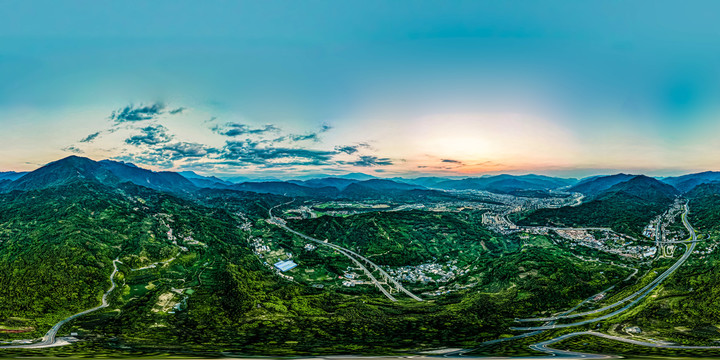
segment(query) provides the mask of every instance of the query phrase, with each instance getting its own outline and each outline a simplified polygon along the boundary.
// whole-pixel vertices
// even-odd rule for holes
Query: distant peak
[[[66,157],[59,160],[55,161],[56,163],[67,162],[95,162],[87,157],[83,157],[75,155],[71,155]]]

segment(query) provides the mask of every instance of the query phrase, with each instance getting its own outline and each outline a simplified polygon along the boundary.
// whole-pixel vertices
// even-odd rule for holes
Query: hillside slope
[[[606,190],[596,194],[593,199],[578,206],[553,209],[542,209],[529,213],[517,223],[521,225],[529,225],[540,226],[544,225],[582,227],[610,227],[617,231],[638,237],[644,226],[653,218],[667,209],[672,203],[679,192],[671,186],[663,183],[655,179],[640,175],[634,177],[627,181],[615,184]]]

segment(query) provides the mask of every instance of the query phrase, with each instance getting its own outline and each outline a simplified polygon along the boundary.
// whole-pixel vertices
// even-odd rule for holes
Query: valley
[[[11,330],[0,332],[1,351],[9,356],[98,353],[115,354],[260,354],[276,356],[352,353],[374,354],[435,352],[450,356],[581,354],[608,340],[629,345],[628,354],[641,355],[649,351],[710,351],[716,335],[708,328],[719,318],[707,294],[716,291],[711,269],[720,259],[716,250],[719,228],[707,220],[720,208],[713,182],[701,184],[684,193],[656,179],[642,176],[602,177],[576,183],[535,177],[511,179],[512,189],[501,185],[506,176],[490,181],[435,181],[428,187],[399,180],[319,180],[284,184],[259,182],[238,187],[205,179],[201,188],[184,177],[72,157],[7,182],[0,196],[0,324]],[[564,344],[574,344],[570,352],[557,352]]]

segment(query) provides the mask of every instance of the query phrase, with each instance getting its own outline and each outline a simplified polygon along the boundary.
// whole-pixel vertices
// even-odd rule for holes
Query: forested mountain
[[[230,186],[230,189],[245,191],[250,191],[260,193],[264,193],[281,195],[293,197],[335,197],[339,192],[337,188],[328,186],[319,188],[304,186],[288,182],[282,182],[270,181],[268,182],[246,182]]]
[[[443,199],[454,198],[451,195],[436,191],[428,190],[421,186],[403,183],[389,180],[373,179],[359,182],[348,185],[337,197],[343,199],[357,200],[364,199],[375,199],[403,201],[407,201],[411,199],[424,200],[432,198],[445,198]]]
[[[426,302],[390,302],[372,286],[345,290],[341,285],[320,289],[305,282],[284,280],[252,250],[252,238],[275,243],[274,248],[294,253],[301,266],[293,276],[331,270],[325,284],[341,283],[336,278],[353,265],[340,254],[320,249],[308,253],[304,248],[306,241],[265,222],[269,208],[292,200],[282,196],[224,189],[196,189],[191,197],[158,190],[170,185],[129,165],[98,163],[75,157],[51,164],[26,176],[11,192],[0,193],[0,323],[22,318],[23,333],[0,333],[4,339],[39,337],[61,318],[98,305],[109,284],[113,258],[122,262],[115,278],[118,288],[109,296],[110,306],[65,325],[60,335],[79,330],[85,342],[77,351],[120,348],[153,351],[182,348],[186,352],[218,353],[224,351],[267,355],[357,352],[380,352],[475,343],[500,336],[513,317],[545,308],[552,298],[559,307],[579,300],[608,285],[627,271],[604,267],[605,273],[597,271],[599,264],[584,265],[561,250],[522,239],[493,233],[481,225],[481,213],[437,214],[416,211],[377,214],[325,220],[326,226],[313,219],[292,224],[322,236],[339,236],[335,240],[387,264],[414,265],[430,261],[450,262],[460,258],[472,266],[472,280],[488,293],[460,289],[453,295]],[[379,192],[436,193],[396,182],[370,181],[361,186]],[[534,263],[538,271],[529,277],[521,268]],[[136,185],[142,178],[147,186]]]
[[[452,179],[444,177],[418,177],[420,178],[403,179],[406,183],[414,184],[426,187],[434,187],[439,183],[458,179]]]
[[[277,181],[259,182],[246,182],[230,186],[229,189],[281,195],[295,197],[329,198],[348,199],[366,199],[389,198],[393,196],[406,196],[412,191],[425,189],[423,187],[385,179],[373,179],[360,181],[337,178],[326,178],[313,180],[281,182]]]
[[[346,187],[345,191],[356,191],[353,189],[357,189],[361,188],[365,189],[381,191],[388,190],[411,190],[424,189],[424,187],[416,185],[408,184],[402,182],[398,182],[390,180],[380,179],[370,179],[372,180],[367,180],[350,184]]]
[[[720,172],[708,171],[694,174],[690,174],[674,177],[670,177],[662,179],[662,181],[673,186],[682,192],[687,192],[692,190],[699,185],[703,184],[716,182],[720,182]]]
[[[478,226],[479,220],[468,214],[461,216],[450,214],[437,214],[420,211],[405,211],[403,212],[376,212],[345,217],[324,217],[312,219],[290,221],[291,227],[321,239],[339,239],[341,244],[368,254],[382,254],[372,257],[377,263],[388,265],[415,265],[448,255],[456,258],[465,252],[469,256],[477,256],[484,252],[500,252],[518,244],[509,244],[482,226]]]
[[[12,171],[8,172],[0,172],[0,180],[5,180],[14,181],[28,173],[26,172],[17,172]]]
[[[311,187],[316,188],[330,187],[334,187],[341,191],[351,184],[357,183],[362,180],[349,179],[334,177],[329,177],[327,178],[322,178],[306,180],[303,181],[299,180],[291,180],[288,182],[294,183],[298,185]]]
[[[523,175],[519,176],[509,175],[497,175],[475,178],[470,178],[459,180],[449,180],[436,183],[433,187],[442,189],[463,190],[482,190],[504,194],[512,194],[519,191],[552,190],[574,184],[577,180],[573,179],[556,178],[537,175]]]
[[[234,220],[223,210],[209,209],[151,189],[128,183],[121,184],[117,187],[108,187],[90,179],[84,179],[72,183],[39,190],[17,191],[0,195],[0,314],[0,318],[18,316],[32,319],[37,329],[47,329],[50,324],[73,313],[96,306],[102,293],[109,287],[108,275],[112,269],[111,260],[119,256],[127,266],[136,267],[167,259],[178,253],[178,248],[166,235],[165,222],[171,222],[176,231],[192,233],[195,240],[209,245],[216,241],[239,243],[240,239],[234,228]],[[160,214],[171,214],[168,218]]]
[[[194,185],[199,188],[218,188],[223,189],[228,188],[235,183],[227,181],[221,179],[213,176],[202,176],[195,173],[191,171],[185,171],[177,173],[184,177],[188,180]]]
[[[73,156],[50,163],[11,182],[3,181],[0,185],[0,191],[42,189],[70,184],[82,180],[87,180],[111,186],[127,182],[161,191],[187,195],[201,188],[223,189],[298,197],[325,198],[376,198],[381,195],[385,196],[389,194],[402,195],[403,192],[421,189],[424,187],[383,179],[356,180],[340,178],[317,179],[299,182],[275,181],[232,183],[213,177],[206,177],[188,172],[183,174],[172,172],[156,172],[138,167],[132,164],[106,160],[97,162],[83,157]]]
[[[585,202],[578,206],[553,209],[540,209],[525,216],[518,222],[522,225],[538,225],[600,227],[610,227],[617,231],[638,236],[648,221],[664,211],[672,203],[679,192],[671,186],[649,177],[640,175],[623,182],[618,183],[601,192],[595,194],[592,200]]]
[[[690,218],[697,228],[704,232],[709,232],[716,234],[720,234],[720,183],[714,182],[699,185],[695,187],[685,195],[689,200],[691,210]]]
[[[581,193],[589,197],[595,196],[605,191],[615,185],[629,180],[635,177],[636,175],[625,174],[624,173],[606,176],[599,176],[583,179],[573,186],[568,189],[568,191]]]
[[[17,179],[7,186],[6,190],[34,190],[66,185],[82,180],[86,180],[110,186],[115,186],[127,182],[163,191],[174,192],[185,192],[197,189],[192,183],[177,173],[169,172],[155,172],[124,163],[106,160],[96,162],[86,158],[73,156],[50,163]]]

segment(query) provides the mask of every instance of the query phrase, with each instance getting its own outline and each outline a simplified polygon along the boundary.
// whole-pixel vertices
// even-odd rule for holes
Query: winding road
[[[574,337],[585,335],[594,336],[621,342],[642,346],[658,348],[675,349],[684,349],[688,350],[697,349],[720,349],[720,346],[704,346],[682,345],[663,344],[626,338],[593,331],[581,331],[562,335],[552,339],[531,345],[530,348],[534,350],[558,356],[589,357],[602,358],[606,358],[609,356],[601,355],[588,356],[589,354],[564,350],[560,350],[549,347],[549,345]]]
[[[665,279],[669,276],[687,260],[692,253],[696,245],[697,240],[697,236],[694,230],[687,220],[687,215],[689,208],[686,203],[685,210],[682,216],[683,223],[690,233],[692,239],[686,247],[686,251],[680,259],[668,269],[646,286],[633,293],[621,300],[601,308],[590,311],[579,313],[562,315],[553,317],[538,318],[516,319],[517,322],[532,322],[549,321],[581,317],[595,314],[603,312],[629,302],[626,306],[608,314],[588,320],[566,324],[548,325],[529,327],[511,327],[511,330],[529,331],[571,327],[583,325],[603,320],[619,314],[627,310],[636,304],[651,292]]]
[[[68,342],[59,343],[56,336],[61,327],[65,324],[77,318],[104,308],[108,306],[108,301],[107,299],[110,293],[116,288],[116,284],[114,281],[114,277],[118,271],[117,263],[122,263],[118,258],[112,261],[114,269],[110,276],[111,286],[103,295],[101,305],[72,315],[56,323],[45,335],[40,342],[29,344],[0,346],[0,349],[35,348],[41,348],[57,346],[68,345]]]
[[[560,350],[548,346],[572,337],[584,335],[590,335],[641,346],[672,349],[720,349],[720,346],[705,346],[677,345],[656,343],[632,339],[591,331],[582,331],[565,334],[545,341],[530,345],[531,349],[549,354],[555,356],[587,357],[591,354]],[[684,226],[688,229],[691,239],[685,253],[681,259],[667,271],[662,274],[668,276],[687,259],[692,252],[697,241],[697,235],[694,229],[688,221],[687,216],[689,209],[687,203],[682,218]],[[632,302],[634,303],[643,298],[650,291],[655,288],[657,284],[647,291],[638,299]],[[622,310],[631,306],[629,305],[611,314],[616,314]],[[593,357],[602,357],[602,355],[597,355]]]
[[[571,314],[591,298],[586,299],[574,307],[557,316],[543,318],[515,319],[520,322],[546,322],[542,326],[530,327],[513,327],[512,330],[529,330],[529,332],[511,337],[487,341],[480,344],[480,347],[473,349],[464,349],[447,353],[443,356],[461,356],[477,350],[481,347],[497,343],[535,336],[540,334],[547,330],[581,325],[609,318],[629,309],[652,291],[666,278],[685,262],[694,249],[697,238],[695,231],[687,219],[689,208],[686,203],[682,219],[684,225],[690,233],[691,240],[686,240],[687,246],[686,251],[680,259],[670,268],[652,282],[624,299],[603,308],[587,312]],[[596,336],[618,341],[644,346],[674,349],[720,349],[720,346],[696,346],[674,345],[647,342],[610,335],[592,331],[581,331],[566,334],[544,341],[530,345],[531,349],[557,357],[590,358],[612,358],[613,356],[597,354],[591,354],[551,348],[550,345],[575,336],[586,335]],[[570,324],[555,325],[556,320],[589,315],[614,308],[633,299],[636,299],[629,304],[609,314],[597,318]],[[607,292],[611,287],[602,292]]]

